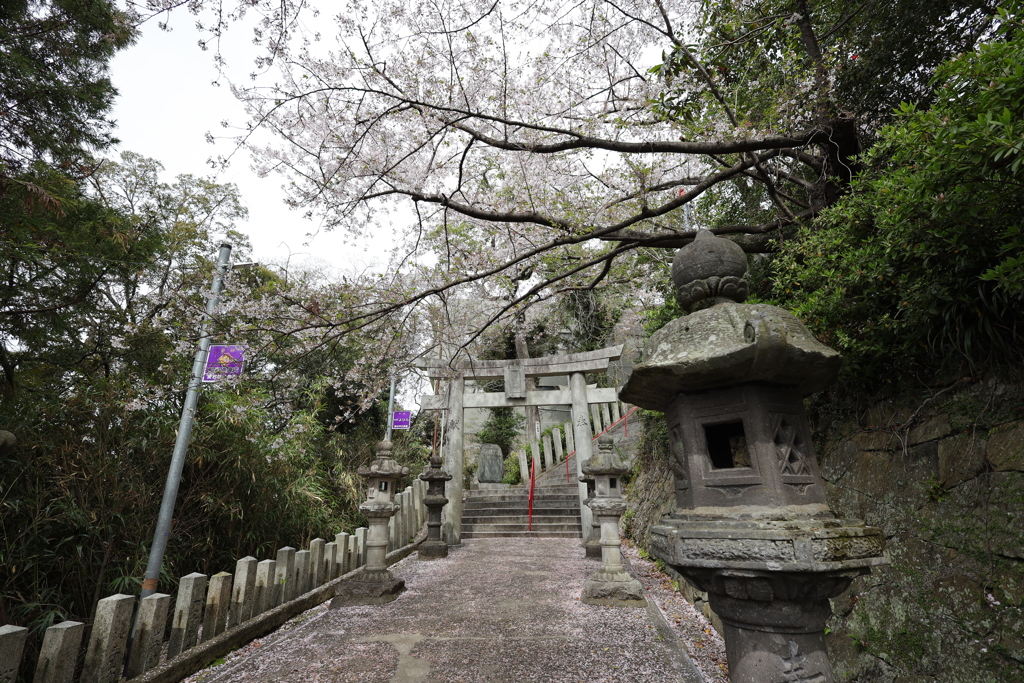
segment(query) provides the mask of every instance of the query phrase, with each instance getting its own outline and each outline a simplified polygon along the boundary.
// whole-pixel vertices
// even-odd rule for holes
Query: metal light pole
[[[396,379],[393,374],[391,378],[387,422],[387,427],[385,441],[391,442],[393,417],[393,405],[396,383]]]
[[[141,599],[156,593],[163,558],[167,544],[177,494],[198,400],[198,393],[211,341],[209,330],[210,322],[219,302],[232,245],[226,242],[221,243],[210,295],[201,328],[199,346],[195,354],[192,371],[167,478],[141,592]]]

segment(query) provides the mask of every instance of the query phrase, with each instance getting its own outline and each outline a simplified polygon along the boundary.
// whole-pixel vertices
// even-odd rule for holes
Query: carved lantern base
[[[828,600],[846,590],[854,578],[870,572],[870,567],[886,563],[884,535],[880,529],[866,526],[858,520],[713,520],[677,511],[652,528],[652,553],[677,570],[697,589],[708,593],[710,605],[723,622],[731,679],[735,683],[761,683],[765,681],[793,681],[809,683],[830,683],[834,681],[825,646],[824,626],[831,612]]]

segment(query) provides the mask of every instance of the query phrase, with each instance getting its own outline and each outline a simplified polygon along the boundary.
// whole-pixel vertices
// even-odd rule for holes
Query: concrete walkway
[[[440,683],[452,681],[516,683],[526,681],[575,683],[676,681],[702,683],[702,679],[656,607],[625,609],[585,606],[578,599],[586,577],[598,569],[599,562],[585,559],[578,539],[478,539],[452,549],[448,559],[422,563],[413,555],[391,569],[406,580],[408,590],[390,605],[328,610],[325,605],[302,615],[281,630],[234,653],[225,663],[196,674],[190,681],[216,682],[245,681]]]

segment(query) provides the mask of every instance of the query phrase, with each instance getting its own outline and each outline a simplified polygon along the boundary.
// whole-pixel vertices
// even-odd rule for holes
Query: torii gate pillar
[[[593,514],[589,506],[582,502],[588,498],[586,482],[580,481],[582,473],[582,466],[592,457],[592,433],[589,418],[589,407],[585,375],[581,373],[572,373],[570,377],[570,391],[572,399],[572,414],[574,443],[576,447],[576,477],[579,494],[583,542],[587,543],[593,532]]]
[[[461,544],[461,520],[463,508],[463,447],[464,425],[463,413],[465,382],[464,375],[459,374],[449,382],[448,407],[448,419],[443,447],[445,471],[453,476],[446,484],[446,496],[449,502],[442,510],[441,536],[449,546]]]

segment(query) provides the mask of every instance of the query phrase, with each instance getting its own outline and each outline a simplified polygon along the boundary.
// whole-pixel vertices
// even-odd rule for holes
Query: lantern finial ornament
[[[792,657],[800,656],[806,679],[830,683],[834,680],[824,643],[824,622],[831,612],[828,600],[845,590],[855,578],[886,562],[884,533],[857,520],[836,519],[827,504],[802,399],[835,383],[842,356],[816,340],[795,316],[772,305],[746,304],[745,255],[736,244],[703,231],[675,256],[673,275],[681,305],[692,312],[665,325],[650,337],[643,358],[620,393],[621,400],[666,413],[675,483],[676,509],[651,530],[651,552],[708,595],[711,608],[722,618],[732,683],[790,680]]]

